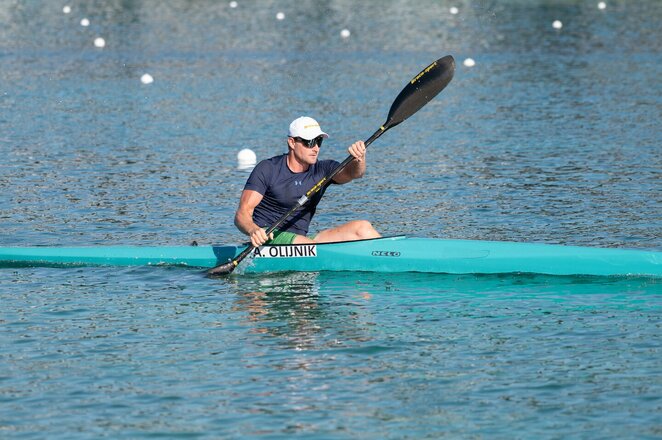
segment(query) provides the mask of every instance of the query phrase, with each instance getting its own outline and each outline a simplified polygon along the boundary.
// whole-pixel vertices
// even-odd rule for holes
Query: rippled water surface
[[[137,269],[26,269],[3,273],[3,331],[0,337],[2,360],[0,420],[5,433],[66,438],[101,435],[131,437],[152,436],[378,438],[458,436],[463,437],[638,437],[659,435],[660,370],[659,281],[596,278],[443,276],[419,274],[387,275],[347,273],[234,277],[224,282],[201,279],[198,273],[180,269],[141,268]]]
[[[368,218],[385,234],[662,249],[661,135],[662,1],[608,1],[604,11],[593,1],[279,1],[239,1],[236,8],[219,1],[71,1],[71,14],[61,12],[67,2],[0,0],[0,246],[227,243],[243,240],[231,221],[247,172],[237,169],[236,153],[251,147],[260,159],[285,151],[286,125],[301,113],[315,116],[330,135],[321,156],[341,160],[350,141],[368,138],[385,120],[390,104],[409,79],[433,60],[451,53],[459,64],[452,84],[418,113],[370,146],[369,171],[363,180],[328,190],[312,229],[326,228],[354,218]],[[662,392],[659,280],[563,277],[383,275],[354,273],[290,274],[204,279],[198,272],[180,268],[0,268],[0,438],[178,437],[227,438],[512,438],[654,438],[662,433],[659,417]],[[141,84],[144,72],[154,76],[154,84]],[[92,45],[97,36],[106,39],[103,50]],[[469,56],[477,62],[471,69],[462,63]]]

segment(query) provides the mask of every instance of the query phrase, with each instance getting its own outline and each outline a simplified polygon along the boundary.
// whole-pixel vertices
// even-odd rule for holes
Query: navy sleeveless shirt
[[[263,200],[254,208],[253,220],[259,227],[269,227],[277,221],[294,206],[301,197],[321,179],[333,171],[340,164],[334,160],[323,160],[311,165],[307,171],[299,173],[292,172],[287,165],[287,153],[260,161],[252,172],[243,189],[255,191],[263,195]],[[309,200],[306,204],[283,223],[277,230],[291,232],[302,235],[306,235],[312,218],[316,211],[316,207],[327,188],[323,188]]]

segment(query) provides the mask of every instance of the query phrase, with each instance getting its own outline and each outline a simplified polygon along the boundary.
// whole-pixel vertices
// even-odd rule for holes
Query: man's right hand
[[[264,244],[269,240],[273,239],[273,232],[267,236],[265,229],[261,228],[256,228],[249,234],[251,242],[253,246],[258,247]]]

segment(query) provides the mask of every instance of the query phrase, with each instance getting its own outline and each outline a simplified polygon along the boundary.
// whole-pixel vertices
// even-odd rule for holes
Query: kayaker
[[[381,237],[368,220],[354,220],[334,228],[324,230],[313,236],[308,236],[309,225],[326,188],[322,189],[275,231],[268,237],[265,231],[293,207],[302,196],[320,180],[340,164],[334,160],[317,160],[324,139],[329,138],[328,134],[322,131],[318,121],[309,117],[299,117],[290,124],[287,140],[288,152],[259,162],[254,169],[246,182],[235,217],[235,224],[239,230],[249,236],[252,244],[258,246],[265,244],[296,244],[333,242],[375,238]],[[344,184],[363,176],[366,170],[366,148],[363,141],[356,141],[347,150],[355,159],[332,179],[332,183]]]

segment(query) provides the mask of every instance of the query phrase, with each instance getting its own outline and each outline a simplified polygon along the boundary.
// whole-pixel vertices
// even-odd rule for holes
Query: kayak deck
[[[243,272],[304,271],[308,272],[329,271],[415,272],[463,274],[532,273],[559,275],[629,275],[662,276],[662,252],[651,251],[491,241],[431,239],[397,236],[376,239],[324,244],[263,246],[255,250],[240,266]],[[244,245],[220,245],[216,246],[164,246],[30,247],[0,247],[0,267],[17,266],[117,266],[176,265],[206,268],[230,261],[244,249]]]

